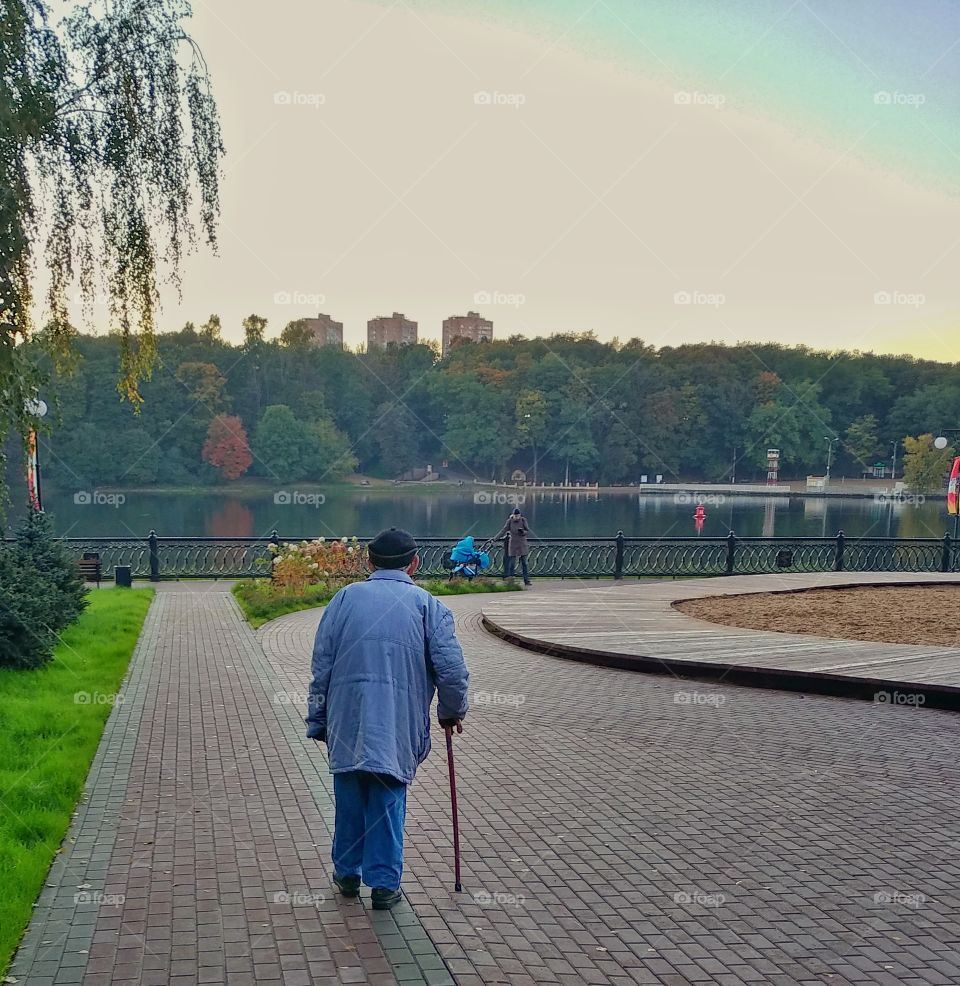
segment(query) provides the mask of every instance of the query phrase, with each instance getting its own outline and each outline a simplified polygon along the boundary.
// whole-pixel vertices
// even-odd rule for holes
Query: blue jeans
[[[333,864],[337,876],[360,876],[367,886],[395,890],[400,886],[403,862],[403,841],[407,786],[396,778],[364,771],[349,771],[334,774],[335,814],[335,828],[332,851]]]
[[[514,576],[515,572],[517,557],[513,556],[507,555],[506,560],[506,569],[505,576],[509,578]],[[520,555],[519,559],[521,566],[523,581],[529,584],[529,575],[526,555]]]

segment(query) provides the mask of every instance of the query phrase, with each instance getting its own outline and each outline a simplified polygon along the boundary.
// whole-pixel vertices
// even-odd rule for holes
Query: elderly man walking
[[[316,636],[308,702],[307,737],[326,743],[334,779],[335,825],[332,853],[335,885],[345,897],[358,897],[361,881],[371,888],[373,909],[388,909],[400,900],[407,787],[430,750],[430,707],[436,691],[440,725],[462,731],[461,723],[468,710],[469,676],[450,610],[411,580],[419,564],[416,541],[407,532],[395,528],[382,532],[367,546],[371,576],[340,590],[325,608]]]

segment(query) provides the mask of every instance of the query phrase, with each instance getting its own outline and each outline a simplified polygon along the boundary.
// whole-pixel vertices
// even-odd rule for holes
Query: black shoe
[[[355,898],[359,896],[360,886],[360,878],[357,876],[348,876],[340,877],[334,873],[333,882],[340,892],[345,898]]]
[[[371,896],[373,909],[378,910],[389,910],[403,898],[399,890],[392,890],[384,888],[373,888]]]
[[[532,585],[532,582],[528,580],[524,582],[524,585],[529,587],[530,586]]]

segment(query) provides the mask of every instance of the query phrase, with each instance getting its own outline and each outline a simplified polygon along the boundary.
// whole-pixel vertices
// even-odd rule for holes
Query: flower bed
[[[337,588],[350,582],[364,579],[369,573],[366,547],[360,544],[356,538],[334,540],[320,539],[270,546],[273,555],[271,584],[289,592],[301,595],[311,586],[336,584]]]
[[[295,611],[323,606],[346,584],[366,579],[369,574],[366,548],[354,539],[320,540],[281,544],[274,549],[272,579],[245,580],[234,586],[233,594],[250,624],[257,628],[275,618]],[[456,579],[430,579],[418,584],[436,596],[520,590],[521,586],[515,582],[480,576],[474,580]]]

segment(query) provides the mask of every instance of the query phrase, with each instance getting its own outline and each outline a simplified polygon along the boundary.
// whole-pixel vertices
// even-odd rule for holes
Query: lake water
[[[215,491],[204,493],[124,493],[121,498],[104,493],[78,496],[49,489],[44,491],[44,507],[52,516],[57,534],[74,536],[146,536],[152,528],[161,536],[264,536],[276,529],[282,537],[301,538],[321,536],[372,535],[387,526],[404,527],[416,535],[458,537],[468,533],[485,538],[495,534],[512,508],[505,495],[478,494],[500,502],[476,502],[474,488],[458,491],[344,490],[320,496],[306,492],[299,495],[301,502],[274,503],[274,492],[238,495]],[[724,536],[732,529],[742,536],[831,536],[841,529],[849,535],[940,537],[954,522],[947,518],[942,496],[919,503],[879,503],[869,499],[714,497],[707,504],[703,536]],[[522,507],[535,534],[543,537],[614,536],[619,529],[629,536],[695,536],[692,502],[677,502],[670,494],[602,493],[527,493]]]

